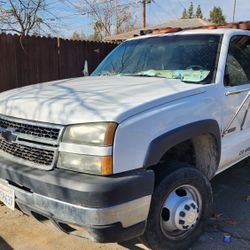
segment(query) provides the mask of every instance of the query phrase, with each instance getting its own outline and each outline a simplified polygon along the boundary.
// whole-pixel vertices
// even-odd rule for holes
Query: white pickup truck
[[[250,31],[235,29],[196,29],[164,34],[152,34],[136,37],[121,44],[101,63],[91,76],[33,85],[0,93],[0,199],[12,209],[17,208],[43,222],[50,221],[64,232],[84,237],[100,242],[121,242],[139,236],[151,249],[186,249],[199,236],[212,209],[212,191],[210,181],[214,176],[250,155],[250,117],[248,111],[250,103]]]

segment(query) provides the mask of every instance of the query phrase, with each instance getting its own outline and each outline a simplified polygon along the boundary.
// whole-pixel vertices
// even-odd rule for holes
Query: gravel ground
[[[222,249],[235,250],[250,250],[250,172],[250,164],[245,163],[234,167],[221,174],[214,178],[213,182],[214,196],[214,215],[211,219],[206,231],[193,246],[191,250],[218,250]],[[58,250],[73,250],[77,249],[100,250],[120,250],[129,249],[136,250],[147,249],[143,246],[135,241],[127,242],[122,245],[114,244],[99,244],[91,242],[87,240],[67,235],[47,225],[42,224],[16,210],[14,212],[0,204],[0,250],[18,249],[19,250]],[[223,243],[223,237],[226,233],[232,235],[232,243]]]

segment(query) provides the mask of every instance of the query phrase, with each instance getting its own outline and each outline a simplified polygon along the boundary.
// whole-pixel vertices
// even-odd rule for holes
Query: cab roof
[[[224,25],[216,25],[202,26],[193,28],[185,28],[183,29],[178,27],[174,28],[168,27],[160,29],[148,30],[143,30],[140,32],[140,36],[136,36],[133,38],[127,40],[142,39],[157,36],[177,35],[200,34],[228,34],[228,35],[237,33],[238,34],[245,34],[246,32],[250,34],[250,21],[246,21],[244,22],[235,23],[231,23]]]

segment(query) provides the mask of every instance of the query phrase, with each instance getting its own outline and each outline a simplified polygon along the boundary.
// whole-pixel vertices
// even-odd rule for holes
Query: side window
[[[230,43],[225,72],[225,85],[230,86],[236,86],[250,83],[250,37],[248,36],[237,36],[233,37]]]

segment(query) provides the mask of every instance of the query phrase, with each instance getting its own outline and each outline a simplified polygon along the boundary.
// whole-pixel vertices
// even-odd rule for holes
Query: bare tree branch
[[[53,30],[51,23],[52,18],[48,18],[53,16],[49,10],[46,0],[6,0],[3,2],[0,1],[0,31],[4,31],[13,32],[19,34],[23,36],[25,35],[36,34],[36,33],[40,34],[40,32],[45,33]]]
[[[115,33],[119,33],[131,30],[135,27],[136,20],[136,16],[134,15],[134,11],[131,7],[131,4],[125,4],[119,3],[119,0],[107,0],[103,1],[97,0],[76,0],[76,2],[72,5],[76,7],[76,12],[83,15],[88,14],[92,19],[94,31],[94,39],[98,40],[102,40],[105,36],[109,36]],[[63,1],[69,2],[68,0]]]

